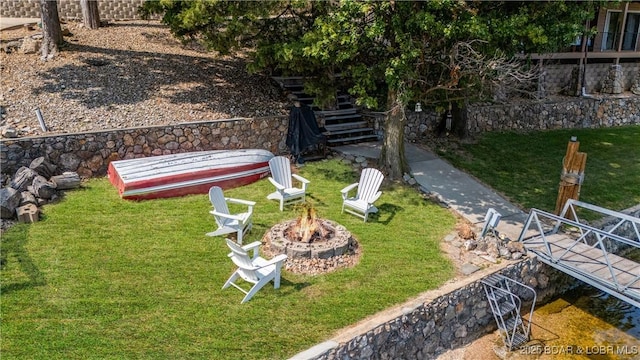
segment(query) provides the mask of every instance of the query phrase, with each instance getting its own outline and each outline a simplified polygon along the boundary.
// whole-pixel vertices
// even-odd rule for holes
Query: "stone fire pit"
[[[296,273],[311,274],[319,274],[329,272],[341,268],[354,266],[358,261],[359,257],[358,244],[351,234],[345,227],[330,220],[322,219],[312,219],[306,223],[300,219],[291,219],[275,225],[263,236],[264,249],[269,255],[286,254],[288,258],[285,263],[285,269]]]

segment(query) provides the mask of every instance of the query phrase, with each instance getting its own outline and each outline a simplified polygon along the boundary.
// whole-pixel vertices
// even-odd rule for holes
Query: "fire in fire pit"
[[[316,210],[311,206],[306,203],[302,205],[302,211],[301,215],[297,220],[294,226],[290,227],[287,233],[287,237],[292,240],[307,243],[311,243],[330,239],[334,233],[333,228],[322,223],[317,217]]]
[[[357,242],[346,228],[332,221],[317,217],[316,211],[311,205],[305,204],[302,208],[300,217],[277,224],[267,231],[263,239],[267,251],[273,255],[284,253],[288,256],[284,269],[300,273],[311,273],[316,274],[331,271],[338,268],[351,266],[356,263],[359,255]]]

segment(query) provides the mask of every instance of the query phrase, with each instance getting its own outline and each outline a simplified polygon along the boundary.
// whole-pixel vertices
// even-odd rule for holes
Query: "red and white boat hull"
[[[118,190],[122,198],[134,200],[175,197],[193,194],[206,194],[212,186],[219,186],[224,189],[246,185],[268,176],[270,172],[268,162],[274,155],[267,150],[255,149],[243,149],[241,150],[218,150],[175,154],[123,160],[114,161],[109,164],[108,171],[108,177],[110,181]]]

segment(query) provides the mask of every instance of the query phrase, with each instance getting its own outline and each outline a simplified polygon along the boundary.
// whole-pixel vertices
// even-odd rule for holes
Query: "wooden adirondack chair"
[[[279,288],[280,282],[281,269],[284,261],[288,257],[284,254],[280,254],[270,260],[266,260],[258,255],[259,249],[261,242],[257,241],[242,247],[228,238],[226,242],[231,251],[228,255],[236,266],[238,267],[226,282],[222,288],[223,289],[234,286],[246,295],[240,303],[244,303],[250,300],[264,285],[273,280],[275,289]],[[253,284],[249,291],[247,291],[235,283],[239,278]],[[252,256],[249,256],[249,251],[253,251]]]
[[[242,244],[243,235],[251,229],[252,225],[252,215],[255,202],[244,200],[224,197],[222,189],[217,186],[212,186],[209,191],[209,198],[213,207],[210,212],[213,216],[218,226],[217,230],[205,234],[208,236],[219,236],[231,233],[237,233],[237,243]],[[233,203],[247,206],[247,211],[236,214],[231,214],[228,207],[227,203]]]
[[[379,210],[372,204],[381,196],[382,192],[379,189],[385,176],[380,171],[374,168],[365,168],[362,172],[359,182],[350,185],[341,190],[343,201],[342,212],[347,212],[363,218],[366,223],[369,213],[375,213]],[[349,198],[349,192],[358,187],[355,196]]]
[[[272,158],[269,162],[270,171],[272,176],[267,179],[276,187],[276,191],[268,195],[267,199],[280,201],[280,210],[283,211],[284,205],[300,202],[304,202],[307,188],[310,181],[296,174],[291,174],[291,167],[289,159],[283,156],[278,156]],[[293,181],[294,179],[298,181],[301,187],[293,187]]]

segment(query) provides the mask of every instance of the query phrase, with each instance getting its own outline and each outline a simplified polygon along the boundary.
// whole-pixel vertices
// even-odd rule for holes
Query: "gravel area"
[[[35,113],[36,107],[41,110],[48,133],[64,133],[94,131],[137,126],[162,125],[187,122],[242,117],[256,117],[288,114],[288,105],[286,97],[275,82],[267,76],[247,73],[245,55],[230,57],[204,51],[198,46],[183,45],[173,38],[167,27],[155,21],[130,21],[111,23],[96,30],[88,30],[79,23],[62,24],[70,33],[65,39],[66,43],[58,56],[48,61],[41,60],[39,52],[27,54],[20,51],[0,52],[0,69],[2,118],[0,127],[14,127],[21,136],[44,135]],[[0,31],[3,47],[10,41],[41,36],[40,29],[20,29]]]

